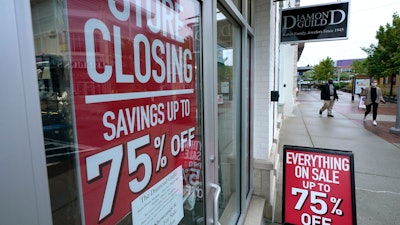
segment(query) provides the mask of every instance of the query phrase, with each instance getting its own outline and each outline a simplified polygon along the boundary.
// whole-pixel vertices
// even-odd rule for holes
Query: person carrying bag
[[[377,82],[376,80],[372,80],[371,82],[371,86],[365,88],[364,92],[365,94],[365,99],[366,111],[364,115],[364,123],[366,120],[367,116],[370,112],[372,107],[373,117],[373,125],[377,127],[377,122],[376,122],[378,107],[380,102],[385,103],[387,103],[386,102],[383,97],[381,89],[377,86]]]

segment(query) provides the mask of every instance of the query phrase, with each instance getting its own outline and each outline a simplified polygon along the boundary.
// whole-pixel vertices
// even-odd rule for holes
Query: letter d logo
[[[346,16],[345,12],[342,10],[331,10],[330,13],[331,14],[330,23],[329,25],[334,25],[339,24],[343,22],[345,20]],[[339,21],[337,22],[335,22],[335,13],[337,12],[341,14],[340,16],[341,16]]]
[[[283,29],[289,29],[293,28],[296,24],[296,18],[293,16],[284,16],[283,19]]]

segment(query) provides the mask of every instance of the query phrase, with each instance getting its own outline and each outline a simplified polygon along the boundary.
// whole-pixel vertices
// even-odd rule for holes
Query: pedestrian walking
[[[319,111],[320,116],[327,108],[328,113],[327,114],[328,117],[334,117],[332,113],[332,111],[335,99],[336,100],[338,100],[337,90],[336,89],[331,78],[329,78],[327,83],[321,87],[321,100],[323,100],[323,105]]]
[[[373,126],[377,126],[377,122],[376,121],[379,102],[386,103],[383,97],[381,89],[377,86],[377,82],[376,80],[372,80],[371,82],[371,86],[370,87],[366,87],[364,91],[365,95],[365,99],[366,111],[364,115],[364,121],[366,121],[367,116],[370,112],[372,107],[373,122]]]

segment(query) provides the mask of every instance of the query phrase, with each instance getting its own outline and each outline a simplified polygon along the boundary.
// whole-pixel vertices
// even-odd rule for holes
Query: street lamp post
[[[351,97],[352,101],[354,101],[355,87],[355,75],[353,75],[352,80],[352,99]]]

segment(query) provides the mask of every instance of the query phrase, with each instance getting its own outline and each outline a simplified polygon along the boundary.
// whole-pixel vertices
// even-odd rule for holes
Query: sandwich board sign
[[[296,225],[301,224],[306,225],[310,224],[337,225],[356,225],[356,208],[355,195],[354,172],[354,160],[353,153],[349,151],[344,151],[303,147],[285,145],[283,151],[284,155],[283,162],[283,220],[283,224],[290,225]]]

